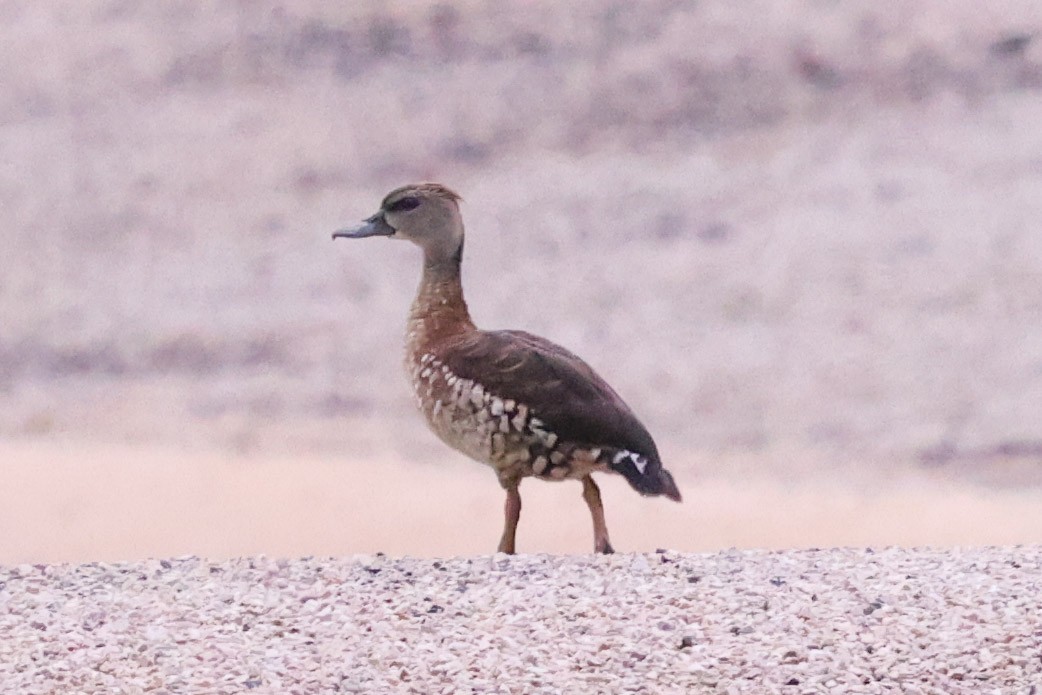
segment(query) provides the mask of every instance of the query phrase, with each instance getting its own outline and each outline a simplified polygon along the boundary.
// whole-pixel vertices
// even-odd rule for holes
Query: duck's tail
[[[609,464],[611,470],[622,475],[633,488],[643,495],[650,496],[662,495],[676,502],[682,502],[682,496],[670,472],[664,468],[657,456],[647,456],[643,454],[620,449],[612,455]]]

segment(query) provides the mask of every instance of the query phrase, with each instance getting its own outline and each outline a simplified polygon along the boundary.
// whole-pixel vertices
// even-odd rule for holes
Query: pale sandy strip
[[[191,554],[217,558],[260,553],[277,556],[332,555],[381,551],[397,555],[442,556],[491,552],[498,535],[502,495],[490,471],[464,461],[442,464],[409,464],[391,457],[361,461],[303,457],[239,457],[219,454],[71,443],[61,444],[6,443],[0,447],[4,479],[0,495],[0,562],[104,560]],[[682,479],[683,505],[636,496],[619,478],[606,478],[603,484],[610,529],[617,549],[636,551],[666,547],[686,552],[736,547],[786,548],[839,546],[1016,544],[1042,541],[1042,490],[995,490],[906,474],[868,487],[840,479],[783,483],[772,480]],[[532,552],[586,552],[591,542],[588,517],[576,484],[526,481],[519,541],[522,550]]]

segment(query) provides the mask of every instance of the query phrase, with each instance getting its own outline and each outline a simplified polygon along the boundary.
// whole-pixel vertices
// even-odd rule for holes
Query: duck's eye
[[[404,212],[414,209],[420,205],[420,200],[415,197],[404,197],[390,204],[387,209],[390,212]]]

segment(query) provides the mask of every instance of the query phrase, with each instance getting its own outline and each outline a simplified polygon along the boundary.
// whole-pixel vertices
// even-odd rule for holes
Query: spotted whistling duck
[[[516,529],[522,505],[518,486],[524,477],[580,480],[593,519],[595,552],[612,553],[600,493],[592,472],[620,473],[638,493],[648,496],[662,495],[679,502],[682,497],[670,473],[663,467],[652,437],[616,392],[580,358],[550,341],[525,332],[512,330],[488,331],[476,329],[463,297],[460,272],[465,231],[459,207],[460,196],[441,184],[424,183],[397,188],[386,195],[378,212],[357,226],[333,232],[333,239],[381,236],[411,241],[425,252],[422,279],[408,318],[405,364],[419,407],[432,431],[446,444],[493,468],[506,492],[505,525],[497,551],[514,554]]]

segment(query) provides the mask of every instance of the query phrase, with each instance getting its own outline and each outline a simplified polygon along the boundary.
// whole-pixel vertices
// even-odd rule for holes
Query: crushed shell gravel
[[[0,693],[543,693],[989,693],[1042,694],[1042,546],[938,550],[830,550],[555,557],[530,555],[434,560],[371,556],[337,559],[274,560],[262,557],[211,563],[195,558],[62,566],[30,565],[0,568]]]

